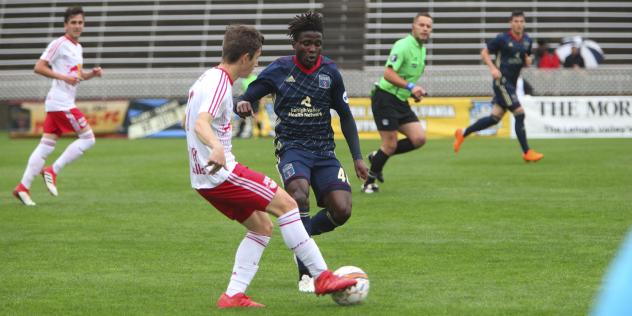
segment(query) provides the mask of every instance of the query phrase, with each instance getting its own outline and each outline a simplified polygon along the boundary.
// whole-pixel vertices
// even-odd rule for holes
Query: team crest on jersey
[[[329,75],[323,74],[319,74],[318,79],[319,77],[319,87],[325,89],[329,89],[331,85],[331,78]]]
[[[282,174],[284,179],[286,180],[290,178],[294,175],[295,175],[295,171],[292,164],[291,163],[287,163],[289,164],[284,165],[282,169]]]
[[[394,55],[391,55],[389,59],[390,59],[390,61],[394,63],[395,62],[397,61],[398,57],[396,54],[392,54]]]

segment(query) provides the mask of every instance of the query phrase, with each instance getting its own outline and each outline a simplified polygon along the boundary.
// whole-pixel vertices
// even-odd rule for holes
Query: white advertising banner
[[[528,138],[617,138],[632,137],[632,96],[576,96],[540,97],[526,96],[520,99],[526,115],[525,124]],[[515,137],[515,132],[512,127],[512,137]]]

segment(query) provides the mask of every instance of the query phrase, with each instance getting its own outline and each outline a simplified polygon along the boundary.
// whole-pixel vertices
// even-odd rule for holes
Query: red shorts
[[[241,223],[251,216],[256,210],[263,211],[269,204],[278,189],[276,182],[263,174],[249,169],[238,163],[226,181],[214,188],[206,189],[197,189],[197,192],[212,204],[216,208],[230,219],[235,220]]]
[[[47,112],[47,114],[44,123],[44,133],[55,134],[60,137],[64,133],[74,132],[77,133],[88,126],[88,123],[83,113],[77,108],[73,108],[66,111],[59,111]]]

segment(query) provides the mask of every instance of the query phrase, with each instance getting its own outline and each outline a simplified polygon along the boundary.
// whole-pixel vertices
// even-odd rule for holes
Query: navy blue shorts
[[[285,186],[293,180],[301,178],[306,179],[312,187],[319,206],[324,207],[323,200],[327,193],[338,190],[343,190],[351,192],[351,188],[349,184],[348,178],[339,161],[335,158],[330,158],[316,155],[310,152],[297,149],[289,149],[281,154],[277,167]]]
[[[493,85],[494,96],[492,102],[493,104],[497,104],[503,108],[512,111],[521,105],[516,94],[516,89],[514,84],[508,81],[502,76],[499,80],[494,80]]]

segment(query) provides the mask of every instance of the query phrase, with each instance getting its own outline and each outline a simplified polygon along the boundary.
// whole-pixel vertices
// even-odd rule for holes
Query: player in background
[[[515,119],[515,132],[523,152],[523,159],[527,162],[537,162],[545,156],[529,148],[524,123],[525,115],[516,93],[516,84],[522,68],[531,66],[532,60],[531,54],[532,40],[524,31],[525,25],[525,17],[523,11],[515,11],[511,13],[510,24],[510,31],[498,34],[495,39],[488,42],[481,52],[481,58],[488,67],[493,78],[493,86],[494,96],[492,101],[494,105],[490,116],[482,118],[464,130],[458,128],[455,132],[455,138],[453,146],[455,153],[458,152],[465,138],[472,133],[482,130],[499,123],[507,110],[511,111]],[[495,62],[490,58],[490,53],[496,55]]]
[[[391,49],[382,78],[376,86],[371,98],[372,110],[375,122],[381,138],[381,144],[379,149],[370,153],[368,159],[371,166],[369,176],[360,189],[365,193],[373,193],[379,190],[376,180],[383,182],[384,180],[382,172],[385,164],[391,156],[406,153],[421,147],[426,143],[426,137],[425,132],[417,116],[412,110],[408,102],[410,96],[418,103],[427,92],[416,83],[425,70],[426,49],[424,45],[430,37],[432,30],[432,17],[427,13],[423,12],[417,14],[413,20],[411,33],[396,42]],[[398,140],[398,132],[404,134],[405,138]]]
[[[329,270],[316,244],[303,227],[295,201],[271,179],[238,163],[232,153],[231,138],[232,134],[231,119],[233,112],[232,85],[234,81],[251,73],[258,62],[264,38],[256,29],[242,25],[228,26],[224,38],[221,64],[203,73],[189,90],[189,97],[184,125],[186,130],[190,168],[191,185],[203,197],[227,217],[242,224],[248,230],[237,250],[233,269],[228,287],[216,303],[219,308],[245,307],[264,307],[244,294],[258,269],[260,259],[271,237],[273,224],[266,212],[278,217],[278,224],[285,243],[308,268],[311,274],[316,277],[315,292],[320,295],[342,290],[355,284],[355,280],[337,277]]]
[[[276,136],[274,141],[278,160],[278,170],[283,180],[285,189],[298,204],[301,218],[306,229],[312,236],[331,231],[347,222],[352,213],[351,190],[347,175],[336,157],[335,150],[334,133],[331,126],[331,108],[340,116],[341,128],[350,149],[356,175],[362,179],[367,177],[368,171],[362,159],[357,128],[349,107],[347,96],[341,75],[333,61],[321,54],[323,43],[322,16],[318,13],[310,11],[292,18],[287,32],[296,55],[279,58],[265,68],[240,98],[236,111],[241,116],[252,113],[252,103],[269,94],[274,94],[274,110],[278,117],[275,129]],[[299,290],[303,292],[313,292],[313,274],[305,268],[302,258],[298,258],[299,278]],[[309,191],[311,185],[319,206],[324,208],[315,215],[310,218]]]
[[[48,93],[45,102],[46,117],[44,123],[44,132],[39,144],[32,153],[28,161],[26,169],[20,182],[13,191],[13,195],[27,206],[33,206],[37,204],[31,198],[29,190],[33,180],[38,174],[42,174],[48,190],[53,196],[58,196],[58,191],[56,185],[57,176],[63,167],[78,158],[95,144],[95,136],[84,115],[75,105],[75,97],[78,84],[82,81],[102,76],[103,70],[98,66],[87,72],[82,71],[83,58],[82,53],[82,47],[78,40],[84,29],[84,10],[80,7],[70,7],[65,11],[64,20],[65,35],[56,39],[50,43],[37,62],[34,68],[35,73],[53,79],[52,86]],[[54,151],[57,140],[63,133],[72,132],[78,134],[78,139],[71,143],[51,166],[44,168],[45,162],[50,153]]]

